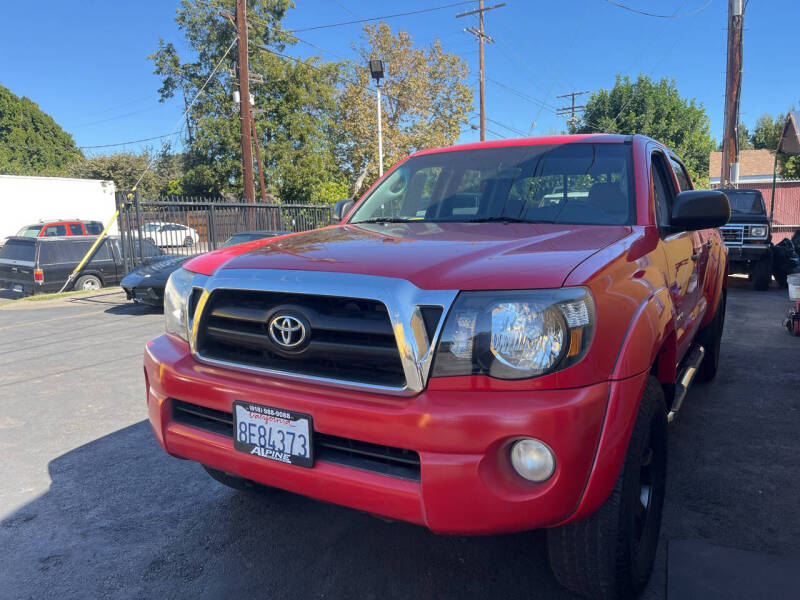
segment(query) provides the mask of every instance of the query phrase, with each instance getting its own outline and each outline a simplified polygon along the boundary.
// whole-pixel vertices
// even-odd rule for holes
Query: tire
[[[230,488],[240,491],[254,492],[263,491],[266,487],[251,480],[218,470],[205,465],[202,465],[208,474],[216,481]]]
[[[74,290],[83,291],[87,291],[98,290],[102,288],[102,281],[97,276],[91,275],[84,275],[78,278],[78,279],[73,287]]]
[[[726,294],[723,289],[713,320],[698,334],[698,340],[704,348],[705,355],[697,373],[697,377],[702,381],[711,381],[715,377],[718,370],[722,333],[723,333],[726,307]]]
[[[191,236],[187,236],[184,241],[184,246],[186,247],[190,247],[194,245],[194,240]]]
[[[587,598],[605,599],[632,598],[643,589],[651,574],[657,548],[664,499],[667,459],[667,425],[664,393],[656,377],[650,376],[647,381],[623,466],[611,495],[596,513],[583,520],[548,530],[548,549],[550,565],[557,580],[565,587]]]
[[[754,289],[758,291],[764,291],[768,289],[770,284],[772,272],[772,256],[771,252],[768,252],[755,264],[753,275],[753,281]]]

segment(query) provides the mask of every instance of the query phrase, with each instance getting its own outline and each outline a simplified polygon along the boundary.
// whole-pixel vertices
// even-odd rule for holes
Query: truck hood
[[[405,279],[424,289],[520,289],[534,287],[559,287],[574,268],[594,253],[629,234],[632,228],[625,226],[604,226],[498,223],[410,223],[342,225],[230,247],[198,257],[186,264],[189,270],[210,275],[220,269],[269,269],[341,272],[375,275]]]

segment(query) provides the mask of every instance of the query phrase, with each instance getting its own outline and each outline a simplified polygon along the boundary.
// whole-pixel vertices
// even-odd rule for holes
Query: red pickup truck
[[[728,256],[717,228],[730,218],[728,198],[720,191],[695,191],[681,159],[661,144],[643,136],[589,135],[488,142],[417,152],[395,166],[352,207],[336,205],[342,222],[323,229],[242,244],[199,256],[171,275],[165,294],[166,333],[148,343],[144,358],[148,411],[155,435],[168,454],[202,463],[214,478],[237,489],[257,482],[452,534],[489,534],[547,527],[550,564],[560,583],[588,597],[626,597],[641,591],[651,573],[659,532],[665,485],[668,422],[678,412],[695,375],[708,380],[716,374],[725,310]]]

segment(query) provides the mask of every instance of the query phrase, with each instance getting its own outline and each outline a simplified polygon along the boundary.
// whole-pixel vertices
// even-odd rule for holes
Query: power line
[[[377,21],[437,11],[467,4],[471,4],[473,0],[467,0],[418,10],[392,14],[376,17],[361,19],[315,26],[295,29],[294,32],[300,32],[323,29],[361,23]]]
[[[626,5],[615,0],[604,0],[608,3],[619,8],[641,15],[657,18],[662,18],[666,19],[671,18],[677,18],[695,15],[701,12],[710,5],[711,0],[707,0],[704,5],[694,10],[679,14],[675,13],[671,14],[658,14],[640,10]]]
[[[521,98],[530,102],[555,114],[556,112],[556,108],[543,101],[533,97],[512,87],[491,78],[487,77],[487,81],[505,89]]]
[[[527,137],[528,134],[518,129],[493,119],[486,117],[486,121],[488,121],[506,129],[522,137]]]

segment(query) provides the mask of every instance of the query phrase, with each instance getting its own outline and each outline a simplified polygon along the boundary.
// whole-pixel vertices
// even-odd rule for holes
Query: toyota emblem
[[[270,337],[275,344],[281,349],[286,351],[295,349],[301,346],[306,342],[309,332],[307,327],[300,318],[284,313],[279,313],[270,320],[268,327]]]

